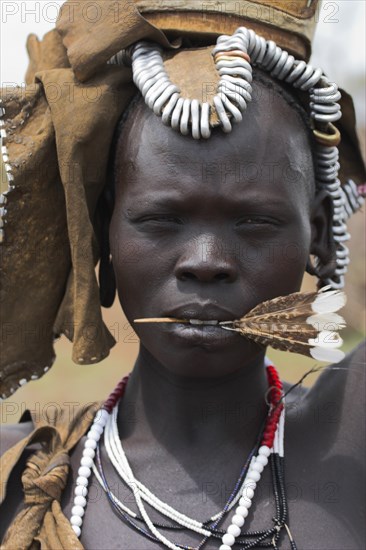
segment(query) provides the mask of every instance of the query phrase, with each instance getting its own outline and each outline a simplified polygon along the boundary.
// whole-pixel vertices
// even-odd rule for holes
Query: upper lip
[[[209,303],[203,304],[196,303],[192,304],[186,304],[170,310],[164,315],[181,319],[196,319],[204,321],[214,320],[221,321],[231,321],[239,318],[241,316],[225,308]]]

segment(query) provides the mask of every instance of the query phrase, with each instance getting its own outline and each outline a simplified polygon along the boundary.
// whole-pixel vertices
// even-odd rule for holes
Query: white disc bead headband
[[[332,123],[341,118],[340,100],[341,95],[336,84],[329,81],[323,74],[322,69],[315,68],[301,60],[297,60],[271,40],[267,40],[244,27],[239,27],[232,36],[224,35],[220,36],[212,52],[217,70],[220,78],[213,101],[219,122],[224,132],[229,133],[232,129],[232,122],[241,122],[242,114],[251,100],[252,64],[270,73],[272,77],[290,84],[295,88],[309,93],[309,106],[313,132],[316,142],[315,159],[316,183],[318,189],[325,189],[332,200],[334,208],[333,227],[333,234],[336,245],[336,266],[332,277],[322,280],[323,285],[329,285],[335,289],[344,288],[344,278],[349,262],[349,251],[345,243],[350,237],[347,231],[346,222],[350,215],[360,208],[364,201],[359,194],[355,183],[350,179],[342,186],[338,177],[338,146],[340,139],[340,133]],[[207,102],[182,97],[179,88],[171,82],[164,66],[161,47],[154,43],[140,40],[127,51],[118,52],[108,63],[128,65],[132,63],[133,79],[148,106],[162,119],[163,123],[185,135],[191,134],[194,139],[209,138],[211,134],[210,112],[212,106]],[[317,271],[321,266],[321,261],[317,257],[314,264]]]

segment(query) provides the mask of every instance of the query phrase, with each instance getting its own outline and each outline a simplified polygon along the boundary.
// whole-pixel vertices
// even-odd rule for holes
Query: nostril
[[[179,279],[185,281],[195,281],[199,280],[203,277],[192,272],[186,271],[184,271],[179,275]],[[222,272],[221,273],[217,273],[212,277],[208,277],[212,280],[220,281],[229,279],[231,274]]]
[[[221,258],[209,258],[204,261],[201,258],[193,257],[180,258],[175,267],[175,276],[178,280],[188,282],[186,283],[207,282],[224,283],[233,282],[237,277],[237,269],[234,263],[225,261]]]
[[[188,272],[182,272],[180,276],[181,280],[196,280],[197,278],[194,273]]]
[[[219,273],[214,276],[214,278],[217,280],[224,280],[229,278],[229,274],[227,273]]]

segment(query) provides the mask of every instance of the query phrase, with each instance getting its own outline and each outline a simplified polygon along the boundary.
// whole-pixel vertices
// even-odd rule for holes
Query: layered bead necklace
[[[92,471],[105,492],[111,505],[119,517],[145,537],[172,549],[200,550],[209,539],[217,539],[219,550],[231,550],[233,546],[240,545],[243,550],[260,546],[277,549],[281,531],[285,529],[289,538],[292,550],[297,550],[287,523],[288,514],[284,478],[284,438],[285,404],[283,396],[283,387],[275,367],[266,360],[268,387],[266,398],[268,413],[257,440],[247,459],[231,494],[222,510],[202,523],[181,513],[159,499],[144,485],[136,479],[125,454],[118,432],[117,418],[120,399],[123,397],[129,376],[122,379],[97,413],[87,436],[76,481],[74,501],[70,522],[75,534],[80,537],[87,500],[89,479]],[[274,525],[262,531],[242,532],[261,475],[268,462],[271,469],[276,513],[273,519]],[[125,505],[112,493],[105,475],[101,458],[100,441],[102,434],[107,455],[119,476],[132,491],[139,513],[135,513]],[[188,530],[203,535],[202,540],[195,547],[172,542],[159,530],[163,528],[173,531]],[[151,520],[145,507],[144,501],[173,523],[167,524],[158,523]],[[225,530],[219,529],[218,524],[236,506],[229,527]]]

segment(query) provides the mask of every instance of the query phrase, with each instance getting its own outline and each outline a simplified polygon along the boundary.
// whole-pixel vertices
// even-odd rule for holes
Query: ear
[[[316,270],[310,265],[308,272],[315,275],[321,280],[332,276],[336,267],[336,244],[334,240],[332,227],[333,223],[333,205],[331,199],[325,190],[321,190],[315,194],[311,211],[311,237],[310,254],[316,256],[319,260]]]
[[[108,308],[112,306],[114,302],[116,291],[116,282],[114,270],[111,257],[108,258],[109,255],[103,254],[101,257],[99,267],[99,273],[100,299],[102,307]]]
[[[114,202],[113,195],[113,188],[106,186],[103,190],[101,196],[99,197],[97,210],[99,217],[99,229],[100,251],[99,276],[99,292],[101,305],[106,308],[112,307],[115,298],[116,290],[116,280],[110,252],[109,237],[109,230],[110,220],[112,215]]]

